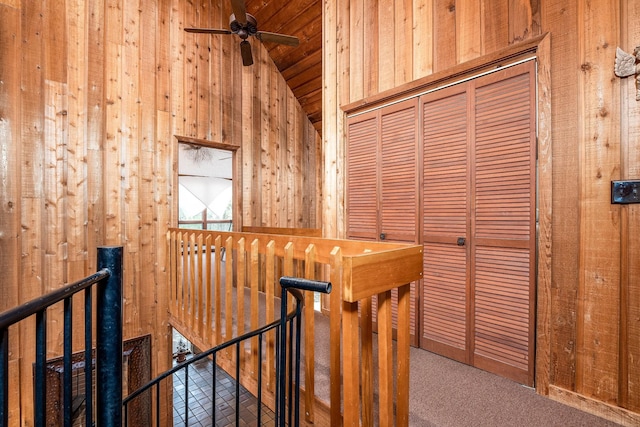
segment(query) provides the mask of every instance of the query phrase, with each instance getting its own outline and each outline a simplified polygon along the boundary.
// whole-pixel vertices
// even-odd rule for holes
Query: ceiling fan
[[[240,44],[241,55],[244,66],[249,66],[253,64],[253,58],[250,43],[247,41],[248,37],[253,36],[262,41],[272,42],[292,46],[298,46],[299,42],[298,38],[294,36],[262,31],[258,31],[257,22],[254,16],[246,12],[245,5],[243,0],[231,0],[232,13],[230,17],[230,29],[189,28],[185,28],[185,32],[195,33],[218,34],[237,34],[242,40]]]

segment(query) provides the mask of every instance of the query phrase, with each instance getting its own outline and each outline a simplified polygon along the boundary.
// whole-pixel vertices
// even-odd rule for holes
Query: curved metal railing
[[[276,351],[276,381],[275,426],[299,426],[300,350],[301,315],[304,299],[301,291],[308,291],[326,293],[331,292],[331,283],[291,277],[281,277],[280,284],[282,289],[281,304],[281,318],[256,330],[246,333],[224,343],[204,351],[166,371],[123,399],[124,417],[124,425],[128,427],[128,405],[140,396],[150,390],[155,389],[155,402],[154,406],[156,425],[160,427],[160,402],[162,381],[180,371],[185,370],[185,419],[188,424],[189,417],[189,367],[199,361],[211,357],[214,366],[212,380],[212,419],[216,417],[216,377],[217,355],[222,350],[234,347],[236,364],[235,369],[236,388],[235,405],[236,426],[240,421],[240,363],[243,344],[246,340],[257,337],[259,341],[259,352],[258,359],[262,360],[262,348],[263,338],[267,332],[275,330],[277,346]],[[261,425],[262,417],[262,363],[258,363],[257,404],[257,425]],[[291,293],[296,301],[295,309],[287,314],[287,293]],[[289,334],[286,333],[287,323],[289,327]],[[290,402],[287,412],[287,402]]]

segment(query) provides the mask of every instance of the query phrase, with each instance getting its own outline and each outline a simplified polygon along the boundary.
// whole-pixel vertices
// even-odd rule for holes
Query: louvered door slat
[[[347,161],[348,184],[347,191],[347,237],[373,240],[377,239],[378,232],[377,203],[377,187],[378,183],[377,164],[377,140],[378,124],[377,117],[371,115],[357,121],[350,121],[347,134],[349,139]]]
[[[380,113],[380,150],[381,154],[380,169],[380,195],[381,199],[380,208],[380,230],[386,241],[413,243],[417,242],[416,234],[417,228],[417,172],[416,168],[417,148],[417,103],[414,99],[385,108]],[[410,291],[410,334],[415,340],[416,332],[416,311],[415,302],[416,284],[411,282]],[[391,301],[392,323],[394,330],[397,326],[397,290],[393,290]]]
[[[383,235],[385,241],[417,243],[417,206],[418,200],[417,179],[417,100],[410,100],[386,108],[349,119],[348,123],[347,184],[347,234],[348,238],[378,240]],[[410,331],[412,343],[416,343],[416,283],[410,283]],[[397,291],[393,289],[391,297],[391,312],[393,329],[397,327]],[[375,324],[377,317],[377,299],[372,297],[372,318]]]
[[[493,77],[476,81],[475,95],[475,123],[473,193],[474,217],[473,242],[474,261],[472,274],[473,302],[473,356],[475,365],[531,385],[533,380],[533,265],[535,219],[534,176],[535,123],[531,69],[527,72],[516,73],[499,79]]]
[[[396,108],[391,108],[382,112],[381,117],[381,232],[385,234],[385,239],[396,241],[416,242],[417,187],[416,182],[416,106],[415,102],[401,104]]]
[[[467,111],[467,94],[458,88],[422,98],[423,130],[423,223],[424,259],[421,347],[467,363],[467,285],[468,277],[466,248],[457,245],[457,238],[467,236],[468,150]]]

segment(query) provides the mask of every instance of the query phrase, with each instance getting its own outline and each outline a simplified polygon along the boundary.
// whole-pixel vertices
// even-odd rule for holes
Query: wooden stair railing
[[[331,239],[297,235],[302,233],[276,234],[175,229],[168,231],[170,282],[169,311],[170,323],[199,348],[209,348],[240,335],[246,330],[245,323],[252,329],[273,321],[279,304],[277,279],[282,276],[292,276],[333,282],[333,291],[330,296],[330,390],[329,407],[316,395],[314,384],[315,331],[313,294],[306,295],[303,320],[304,336],[304,408],[305,420],[316,425],[373,425],[374,413],[378,415],[380,425],[408,426],[410,314],[410,282],[420,279],[422,274],[422,246],[416,245]],[[241,383],[254,393],[258,363],[257,340],[247,345],[241,357]],[[398,290],[396,360],[394,356],[392,337],[391,292],[394,288]],[[376,294],[378,299],[377,319],[378,345],[374,355],[370,302]],[[264,366],[272,366],[275,355],[275,336],[265,339],[266,360]],[[263,383],[268,390],[275,391],[275,372],[268,370],[263,373]],[[378,376],[379,407],[374,409],[374,378]],[[265,404],[274,405],[273,399],[265,398]],[[378,369],[374,372],[374,356],[377,360]]]

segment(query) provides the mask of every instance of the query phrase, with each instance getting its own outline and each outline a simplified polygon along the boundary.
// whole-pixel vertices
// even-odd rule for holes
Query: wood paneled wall
[[[543,119],[546,126],[550,126],[551,158],[540,173],[553,182],[541,189],[537,197],[550,200],[549,241],[537,250],[550,256],[549,265],[542,265],[539,274],[550,278],[538,282],[540,298],[538,309],[538,370],[536,374],[538,392],[625,423],[640,422],[640,326],[638,321],[640,302],[640,205],[611,205],[610,200],[610,180],[640,179],[640,104],[635,99],[634,79],[621,80],[613,74],[616,45],[630,52],[640,41],[640,5],[633,1],[593,2],[582,0],[490,0],[477,1],[443,0],[333,0],[324,3],[324,71],[323,140],[325,161],[323,227],[326,236],[345,236],[344,171],[345,114],[341,107],[388,93],[406,83],[447,71],[548,32],[551,47],[543,73],[550,72],[550,116]],[[549,93],[539,93],[543,103]]]
[[[166,230],[177,223],[177,192],[173,180],[177,159],[177,135],[239,146],[242,169],[239,173],[242,211],[235,226],[319,227],[321,140],[261,45],[252,41],[255,65],[242,68],[236,37],[186,34],[184,26],[208,26],[227,28],[230,4],[214,0],[77,0],[37,1],[0,0],[0,264],[4,276],[0,288],[0,312],[94,271],[97,245],[125,245],[125,338],[157,331],[154,342],[154,370],[164,369],[169,363],[168,330],[166,307]],[[12,339],[11,372],[16,373],[10,389],[13,394],[30,390],[32,349],[27,339],[34,334],[24,326]],[[11,420],[27,419],[28,405],[20,415],[15,398]],[[53,333],[49,338],[52,357],[62,337]]]

